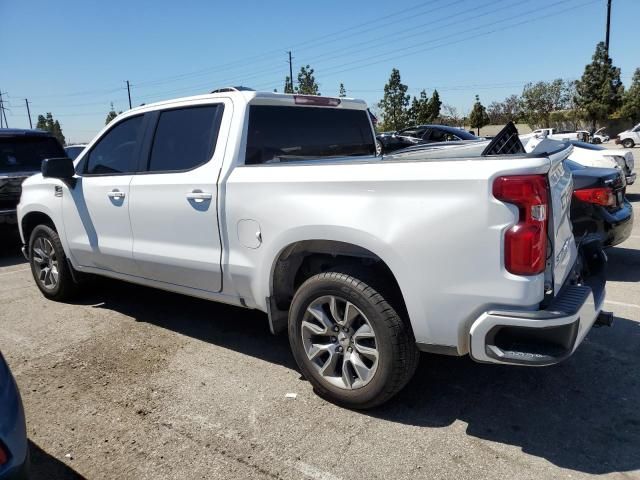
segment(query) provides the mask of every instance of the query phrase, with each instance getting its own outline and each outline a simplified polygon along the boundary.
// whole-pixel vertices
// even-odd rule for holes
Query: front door
[[[66,237],[73,258],[79,265],[133,275],[138,275],[138,270],[133,259],[132,248],[133,241],[129,216],[130,196],[130,184],[137,166],[143,129],[143,115],[124,119],[116,124],[103,135],[80,160],[77,168],[79,177],[75,186],[63,192],[63,213]]]
[[[140,169],[141,173],[132,179],[130,193],[130,214],[133,237],[133,255],[143,277],[162,282],[212,292],[220,291],[222,283],[220,234],[218,227],[217,198],[217,183],[224,154],[226,135],[218,135],[219,131],[227,132],[231,114],[231,104],[217,98],[216,103],[194,106],[187,106],[160,111],[155,116],[155,131],[146,160]]]

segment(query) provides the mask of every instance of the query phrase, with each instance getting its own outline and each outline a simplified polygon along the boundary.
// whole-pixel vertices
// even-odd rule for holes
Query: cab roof
[[[49,132],[43,130],[35,129],[20,129],[2,128],[0,131],[0,137],[18,137],[16,136],[25,137],[31,136],[42,137],[52,137],[53,135]]]
[[[341,108],[361,110],[366,110],[367,106],[364,100],[342,97],[343,98],[312,95],[292,94],[288,94],[272,92],[264,92],[256,91],[244,88],[240,89],[236,87],[216,89],[213,93],[170,99],[134,107],[130,112],[139,111],[150,111],[162,108],[172,104],[186,101],[193,102],[210,100],[218,98],[227,98],[247,104],[273,105],[288,106],[321,106],[325,108]],[[337,104],[327,105],[329,104],[320,105],[320,103],[325,103],[329,100]],[[304,104],[301,103],[301,99],[306,99]]]

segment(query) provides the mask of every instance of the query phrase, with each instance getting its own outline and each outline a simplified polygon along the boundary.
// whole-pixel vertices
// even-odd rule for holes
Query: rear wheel
[[[597,137],[594,138],[592,143],[595,144],[601,144],[601,139]]]
[[[29,243],[29,254],[31,270],[36,284],[45,297],[54,300],[61,301],[68,300],[77,292],[78,286],[74,280],[57,232],[47,225],[39,225],[32,231]]]
[[[335,403],[352,408],[369,408],[382,404],[404,387],[415,371],[419,358],[413,335],[410,328],[382,294],[368,284],[351,275],[337,272],[326,272],[314,276],[303,283],[294,296],[289,315],[289,339],[294,356],[300,369],[319,395]]]
[[[622,141],[622,144],[624,148],[633,148],[634,146],[634,141],[631,139],[626,139]]]

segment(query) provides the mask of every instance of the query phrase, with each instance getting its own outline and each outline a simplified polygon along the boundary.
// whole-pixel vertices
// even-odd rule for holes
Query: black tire
[[[78,291],[78,284],[75,282],[71,271],[59,237],[56,231],[49,226],[45,225],[39,225],[32,230],[29,242],[29,261],[33,277],[36,284],[44,296],[52,300],[59,301],[65,301],[71,299]],[[38,260],[38,255],[34,253],[34,248],[41,239],[50,242],[57,267],[57,283],[53,286],[46,286],[44,280],[40,278],[41,269]]]
[[[333,271],[315,275],[304,282],[297,291],[293,299],[289,315],[289,340],[294,357],[302,373],[312,384],[317,394],[332,402],[349,408],[366,409],[377,406],[387,401],[401,390],[413,376],[418,365],[419,355],[411,327],[397,312],[384,296],[370,285],[356,277],[365,278],[365,272],[343,273]],[[371,380],[363,386],[349,390],[332,384],[319,373],[307,356],[302,338],[302,322],[309,305],[316,300],[327,295],[343,298],[357,307],[366,317],[375,333],[375,342],[378,355],[377,367]]]
[[[635,145],[633,140],[631,139],[626,139],[622,141],[622,144],[624,148],[633,148],[634,146]]]
[[[601,142],[600,138],[594,138],[592,143],[595,144],[601,144]]]

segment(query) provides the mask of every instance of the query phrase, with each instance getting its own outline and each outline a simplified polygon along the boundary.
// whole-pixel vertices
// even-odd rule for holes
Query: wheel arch
[[[304,281],[317,273],[321,273],[337,266],[348,266],[370,268],[376,275],[386,281],[386,289],[385,294],[391,296],[395,307],[403,317],[409,321],[405,300],[397,278],[388,262],[375,252],[358,244],[346,241],[317,238],[293,241],[282,248],[274,258],[269,277],[269,296],[267,300],[270,328],[273,333],[278,333],[286,329],[289,308],[296,290]]]
[[[47,225],[59,233],[59,230],[51,216],[41,211],[31,211],[23,215],[20,222],[20,227],[24,243],[27,250],[28,251],[31,234],[38,225]]]

